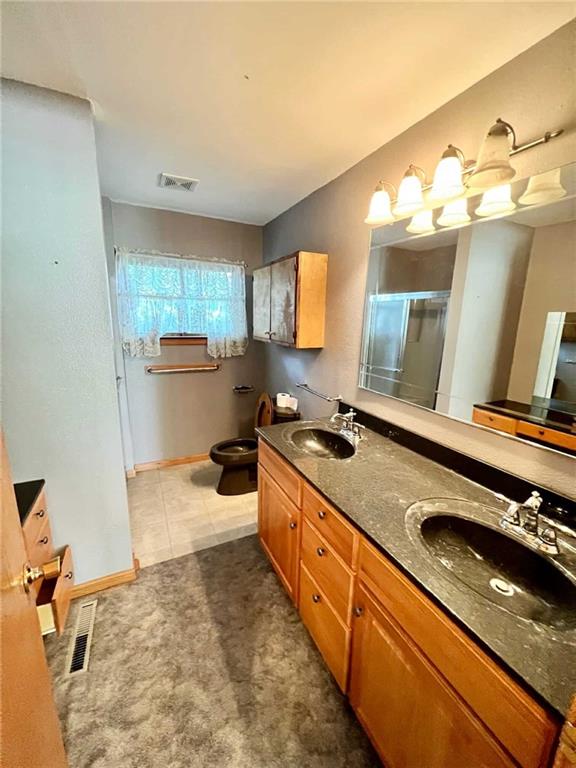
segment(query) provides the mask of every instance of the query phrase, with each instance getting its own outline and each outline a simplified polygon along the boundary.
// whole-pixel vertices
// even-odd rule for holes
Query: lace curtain
[[[133,357],[153,357],[161,354],[160,337],[168,333],[190,333],[207,336],[207,354],[216,358],[244,355],[248,344],[245,287],[245,268],[239,264],[155,255],[117,249],[117,282],[118,306],[121,340],[124,352]]]

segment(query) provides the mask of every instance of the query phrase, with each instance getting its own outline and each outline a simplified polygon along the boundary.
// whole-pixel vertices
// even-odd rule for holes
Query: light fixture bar
[[[552,139],[557,137],[564,133],[564,129],[559,129],[551,132],[547,132],[541,137],[537,139],[512,148],[509,153],[510,157],[517,154],[539,145],[548,143]]]

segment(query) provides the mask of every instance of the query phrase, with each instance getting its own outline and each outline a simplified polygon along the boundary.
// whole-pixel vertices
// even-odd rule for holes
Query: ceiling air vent
[[[159,175],[159,187],[179,189],[191,192],[195,190],[200,180],[164,173],[164,172]]]

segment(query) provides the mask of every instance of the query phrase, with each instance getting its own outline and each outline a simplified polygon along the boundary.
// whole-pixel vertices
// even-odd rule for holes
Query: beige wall
[[[525,401],[529,400],[533,394],[541,347],[548,312],[576,312],[576,222],[568,222],[535,229],[514,354],[514,360],[511,375],[509,393],[510,398]]]
[[[302,248],[329,253],[326,347],[320,351],[297,351],[266,344],[269,390],[294,391],[295,382],[304,380],[317,389],[342,396],[375,414],[534,481],[572,495],[574,460],[558,453],[530,445],[358,389],[357,383],[370,231],[363,223],[373,188],[380,177],[398,183],[410,161],[432,172],[448,141],[460,146],[467,157],[475,157],[484,134],[498,115],[515,125],[520,141],[529,140],[553,128],[564,127],[564,136],[513,158],[518,178],[568,163],[575,158],[576,91],[574,74],[576,22],[572,22],[472,87],[267,225],[264,232],[264,257],[267,261]],[[308,415],[323,415],[333,410],[324,402],[298,390],[301,406]],[[419,98],[416,89],[409,98]]]
[[[71,544],[77,584],[133,567],[114,371],[111,323],[93,121],[89,102],[13,81],[2,81],[2,192],[3,234],[2,293],[3,423],[15,482],[44,478],[55,546]]]
[[[175,347],[168,349],[152,361],[139,358],[124,358],[124,368],[133,461],[139,463],[208,452],[212,444],[223,439],[250,434],[253,427],[255,400],[264,385],[261,344],[251,341],[246,356],[221,360],[221,370],[215,373],[151,376],[144,373],[146,364],[213,362],[203,347]],[[110,205],[108,240],[112,245],[232,260],[243,260],[248,264],[247,274],[262,261],[262,227],[162,210],[104,201],[104,206]],[[231,389],[237,384],[253,385],[257,389],[253,395],[235,395]],[[251,278],[247,282],[248,307],[251,307]]]

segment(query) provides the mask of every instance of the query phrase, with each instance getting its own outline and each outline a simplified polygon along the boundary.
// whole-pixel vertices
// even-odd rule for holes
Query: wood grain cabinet
[[[260,440],[259,463],[259,532],[262,545],[292,600],[298,605],[300,616],[342,691],[348,694],[353,708],[387,768],[549,768],[560,731],[560,722],[484,652],[320,494],[298,475],[280,455]],[[561,760],[576,752],[573,724],[566,722]],[[557,762],[558,768],[567,768],[566,762]]]
[[[321,348],[324,344],[324,335],[327,269],[327,254],[300,251],[287,257],[280,259],[254,271],[253,294],[253,335],[256,340],[269,341],[297,348]]]
[[[387,768],[409,768],[414,765],[429,768],[460,768],[466,766],[477,768],[512,768],[516,765],[484,727],[480,721],[458,697],[420,651],[393,623],[369,593],[361,587],[357,590],[362,612],[355,625],[350,694],[351,704]]]
[[[67,546],[59,550],[55,550],[53,545],[45,491],[41,491],[36,498],[27,515],[22,526],[25,545],[29,564],[33,567],[41,567],[56,557],[60,557],[60,572],[57,578],[50,579],[44,578],[33,582],[31,588],[35,593],[38,614],[43,635],[55,632],[61,634],[64,630],[70,604],[72,588],[74,584],[74,577],[71,548]]]
[[[258,525],[260,542],[290,597],[296,604],[298,592],[298,558],[300,527],[300,510],[260,462],[258,473]],[[279,472],[276,477],[282,481],[282,476]]]

